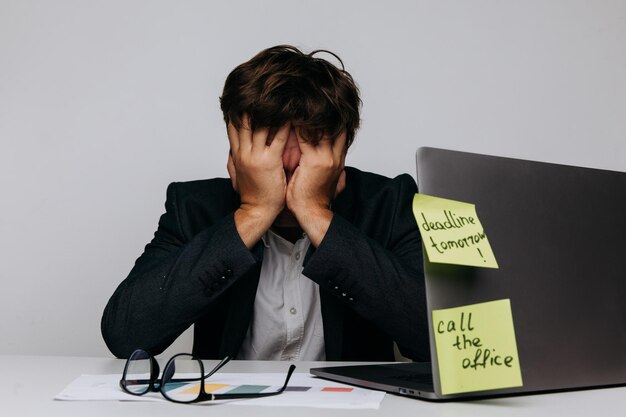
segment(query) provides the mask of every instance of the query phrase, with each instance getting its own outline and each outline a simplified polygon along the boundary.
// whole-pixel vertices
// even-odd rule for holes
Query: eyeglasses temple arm
[[[227,394],[229,393],[221,394],[210,394],[211,396],[210,400],[233,399],[256,398],[271,396],[281,394],[285,390],[292,375],[296,368],[296,366],[292,364],[289,369],[283,386],[278,391],[269,393],[261,393],[239,394]],[[209,400],[208,398],[203,400]]]
[[[225,365],[231,360],[231,356],[227,356],[219,362],[214,368],[205,375],[205,378],[209,378],[211,376],[215,373]]]
[[[286,388],[291,377],[296,368],[296,366],[292,364],[289,369],[283,386],[282,387],[278,392],[278,393],[282,393]]]

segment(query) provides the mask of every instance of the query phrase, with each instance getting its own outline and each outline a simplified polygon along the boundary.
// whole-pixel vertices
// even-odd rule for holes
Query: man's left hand
[[[333,216],[330,206],[336,195],[340,193],[345,187],[345,174],[344,167],[346,152],[346,132],[344,131],[333,141],[325,136],[317,145],[310,144],[297,133],[298,141],[301,153],[300,162],[287,186],[286,197],[286,203],[289,210],[295,215],[298,222],[315,247],[319,246],[328,229]]]

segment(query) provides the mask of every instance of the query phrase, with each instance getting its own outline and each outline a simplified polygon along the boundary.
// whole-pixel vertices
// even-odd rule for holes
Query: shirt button
[[[289,310],[292,315],[295,315],[297,312],[297,310],[293,307]]]
[[[300,259],[300,252],[297,252],[295,255],[295,259],[298,260]]]

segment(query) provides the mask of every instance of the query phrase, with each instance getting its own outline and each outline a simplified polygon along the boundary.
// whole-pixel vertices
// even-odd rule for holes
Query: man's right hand
[[[241,204],[235,215],[235,224],[242,240],[248,248],[252,248],[270,227],[277,216],[285,206],[286,185],[287,186],[282,157],[290,132],[290,123],[284,125],[270,138],[270,128],[262,128],[252,131],[249,119],[246,114],[242,120],[242,127],[238,130],[229,122],[227,129],[230,146],[230,152],[227,167],[234,189],[240,194]]]

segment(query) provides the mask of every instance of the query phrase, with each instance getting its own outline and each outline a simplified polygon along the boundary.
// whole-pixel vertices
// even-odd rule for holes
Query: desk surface
[[[115,401],[83,402],[53,401],[53,397],[81,374],[108,374],[121,373],[125,361],[106,358],[23,356],[0,355],[0,416],[59,416],[68,417],[77,416],[148,415],[156,417],[207,415],[207,408],[158,402],[119,402]],[[432,403],[390,395],[386,396],[379,410],[338,410],[303,408],[269,407],[259,407],[254,410],[254,415],[259,417],[268,416],[274,417],[343,416],[443,416],[447,417],[462,416],[488,417],[493,416],[553,416],[557,415],[586,417],[600,414],[604,416],[626,416],[626,387],[551,394],[534,395],[466,402]],[[228,366],[227,372],[280,372],[284,370],[284,363],[255,361],[232,361]],[[227,407],[214,403],[210,411],[231,417],[250,415],[250,409],[246,407]],[[299,362],[296,372],[308,372],[310,367],[326,365],[320,362]]]

